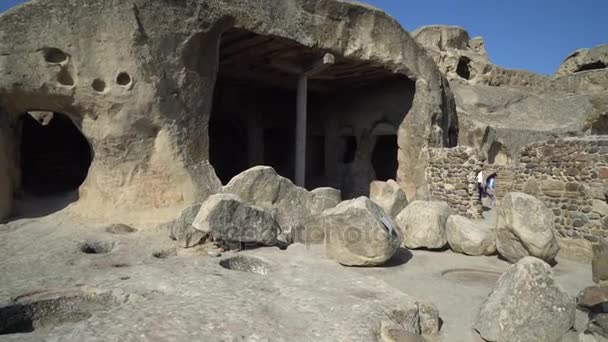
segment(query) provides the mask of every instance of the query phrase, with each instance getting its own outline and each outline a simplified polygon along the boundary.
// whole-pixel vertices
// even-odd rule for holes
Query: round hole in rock
[[[123,86],[127,86],[130,85],[132,80],[130,75],[129,74],[125,72],[120,72],[122,73],[119,73],[116,79],[116,83],[119,85]]]
[[[69,56],[59,49],[55,48],[43,48],[42,51],[45,61],[49,63],[55,63],[53,64],[61,63],[67,60]]]
[[[465,268],[461,269],[452,269],[441,272],[441,277],[461,283],[465,283],[472,284],[470,283],[492,286],[496,283],[502,274],[502,273],[498,271],[478,269],[468,269]]]
[[[177,256],[177,250],[175,249],[167,249],[169,250],[165,250],[153,253],[153,257],[156,258],[161,259],[165,259],[170,257]]]
[[[235,256],[220,261],[220,266],[226,269],[244,272],[255,273],[255,274],[266,275],[271,272],[270,265],[266,262],[260,259],[255,257],[243,256]]]
[[[0,307],[0,335],[28,333],[38,330],[49,329],[69,323],[75,323],[90,318],[94,313],[108,310],[117,305],[117,301],[111,294],[94,291],[68,290],[40,292],[16,299],[14,303],[8,306]]]
[[[89,241],[82,244],[81,243],[80,249],[83,253],[90,254],[106,254],[112,251],[114,247],[114,243],[110,242]]]
[[[137,231],[136,229],[124,224],[113,224],[107,227],[106,227],[105,231],[111,234],[128,234],[133,233]]]
[[[62,68],[57,76],[57,80],[61,85],[68,86],[74,86],[75,83],[72,77],[68,71]]]
[[[41,196],[72,192],[78,189],[85,179],[92,161],[91,149],[87,140],[80,131],[67,116],[59,113],[53,113],[50,121],[40,122],[28,114],[22,115],[22,130],[20,152],[20,164],[22,187],[25,193]]]
[[[95,79],[92,84],[92,88],[97,92],[104,92],[106,88],[106,82],[100,79]]]

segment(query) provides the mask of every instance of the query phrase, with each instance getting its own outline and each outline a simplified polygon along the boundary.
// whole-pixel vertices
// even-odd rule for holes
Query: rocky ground
[[[495,256],[472,257],[450,252],[410,251],[402,248],[385,267],[367,268],[348,268],[326,258],[321,247],[296,244],[285,250],[269,247],[235,253],[230,251],[219,258],[208,257],[204,247],[186,250],[177,247],[165,232],[151,227],[137,227],[133,233],[119,226],[107,231],[108,223],[86,221],[73,214],[69,208],[40,218],[21,218],[0,227],[0,301],[4,303],[0,312],[0,331],[15,333],[0,335],[0,341],[174,341],[193,340],[216,341],[380,341],[381,322],[395,320],[401,309],[406,311],[420,303],[432,302],[438,308],[442,323],[440,336],[426,338],[447,341],[481,341],[472,327],[480,306],[509,264]],[[553,273],[557,282],[573,297],[591,283],[591,265],[559,258]],[[18,321],[7,331],[4,327],[10,319]],[[490,211],[487,216],[490,225],[494,217]]]

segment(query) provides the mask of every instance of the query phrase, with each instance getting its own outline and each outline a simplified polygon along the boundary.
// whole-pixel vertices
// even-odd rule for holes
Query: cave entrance
[[[236,174],[256,165],[270,165],[281,175],[292,180],[298,185],[310,188],[331,185],[328,167],[335,173],[336,166],[326,163],[333,155],[335,147],[329,143],[333,137],[332,132],[326,132],[331,117],[343,115],[338,109],[329,113],[323,109],[336,102],[336,97],[352,99],[355,90],[361,89],[376,89],[378,85],[397,80],[402,80],[404,76],[393,73],[383,66],[369,61],[353,60],[331,54],[321,49],[304,46],[292,40],[277,36],[261,35],[245,29],[232,28],[222,33],[219,52],[219,63],[209,124],[209,155],[219,177],[225,185]],[[352,147],[348,155],[355,155]],[[403,113],[404,108],[400,108],[398,113]]]
[[[398,152],[397,135],[380,135],[376,137],[376,143],[372,155],[372,164],[376,175],[376,179],[382,181],[387,181],[391,179],[396,179],[396,176],[398,168]]]
[[[87,140],[68,116],[59,113],[41,112],[32,112],[21,115],[22,130],[21,135],[20,154],[21,188],[27,194],[38,196],[54,195],[76,191],[86,178],[92,161],[92,155],[91,148]]]

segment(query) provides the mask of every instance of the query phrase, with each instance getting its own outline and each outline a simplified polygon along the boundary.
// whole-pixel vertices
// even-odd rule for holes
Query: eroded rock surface
[[[396,225],[380,207],[365,196],[356,199],[343,202],[334,208],[326,210],[322,217],[326,233],[325,248],[328,256],[343,265],[352,266],[380,266],[393,257],[403,240],[402,236]]]
[[[553,279],[551,268],[548,264],[538,258],[526,257],[515,264],[501,277],[486,301],[481,308],[474,327],[485,341],[544,341],[548,342],[559,341],[574,324],[575,316],[575,306],[574,301]]]
[[[272,245],[276,243],[277,237],[281,232],[281,228],[270,213],[262,208],[247,204],[236,195],[228,194],[217,194],[212,196],[201,205],[198,213],[192,224],[195,230],[211,236],[216,240],[229,242],[242,243],[257,243],[267,245]]]
[[[448,204],[444,202],[415,201],[411,203],[397,216],[396,221],[403,234],[403,245],[409,248],[421,248],[438,249],[443,248],[447,243],[446,222],[452,212]]]
[[[451,248],[455,252],[470,255],[491,255],[496,253],[496,233],[494,229],[482,223],[471,220],[462,216],[452,215],[447,220],[446,225],[447,239]]]
[[[406,195],[395,180],[390,180],[386,182],[378,181],[372,182],[370,186],[370,199],[380,205],[391,218],[395,219],[400,212],[406,207],[408,203]]]
[[[509,193],[503,199],[498,209],[498,217],[496,230],[497,238],[497,251],[508,260],[513,263],[527,256],[533,256],[549,262],[553,262],[560,248],[555,232],[552,212],[547,208],[543,202],[533,196],[521,193]]]

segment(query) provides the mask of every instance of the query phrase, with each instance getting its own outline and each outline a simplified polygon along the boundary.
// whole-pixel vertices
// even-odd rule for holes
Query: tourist
[[[477,184],[479,195],[479,199],[480,203],[482,201],[482,197],[484,193],[484,181],[483,172],[484,171],[480,170],[476,177]]]
[[[490,203],[489,207],[492,208],[494,205],[496,200],[495,191],[497,173],[492,173],[488,178],[486,182],[486,193],[487,195],[490,199]]]

